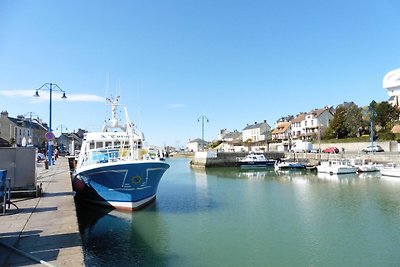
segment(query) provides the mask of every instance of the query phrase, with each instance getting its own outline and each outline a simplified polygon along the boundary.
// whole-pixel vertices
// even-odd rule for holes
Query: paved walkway
[[[41,165],[37,169],[38,184],[42,183],[43,193],[41,197],[33,198],[16,199],[12,198],[11,200],[19,209],[13,207],[8,211],[9,215],[0,216],[0,266],[41,266],[45,265],[54,266],[84,266],[84,262],[81,239],[79,231],[67,159],[60,157],[55,165],[46,170]],[[17,251],[13,250],[14,247]]]

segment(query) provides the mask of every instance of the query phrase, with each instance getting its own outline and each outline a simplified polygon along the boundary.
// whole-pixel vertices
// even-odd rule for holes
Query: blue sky
[[[145,134],[148,144],[182,146],[189,140],[201,137],[202,129],[198,118],[203,114],[210,120],[205,125],[205,140],[215,139],[220,129],[241,130],[248,124],[265,120],[272,126],[280,117],[330,105],[335,106],[346,101],[353,101],[360,106],[367,105],[373,100],[383,101],[388,99],[387,91],[381,87],[385,73],[400,67],[400,0],[360,1],[342,0],[334,1],[297,1],[293,0],[275,1],[214,1],[168,0],[94,1],[28,1],[2,0],[0,6],[0,108],[9,112],[12,117],[33,112],[48,122],[49,114],[49,99],[44,90],[39,100],[32,97],[36,89],[46,83],[55,83],[66,92],[68,100],[59,102],[60,95],[53,95],[53,129],[64,127],[71,131],[79,128],[97,130],[110,113],[103,99],[111,94],[121,96],[121,102],[127,105],[130,117]]]

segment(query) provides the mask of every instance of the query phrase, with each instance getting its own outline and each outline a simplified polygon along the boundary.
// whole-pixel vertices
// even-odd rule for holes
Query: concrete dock
[[[40,197],[12,198],[11,200],[18,208],[12,205],[6,215],[0,216],[0,266],[85,266],[83,254],[81,237],[79,231],[73,192],[70,178],[68,162],[66,158],[60,157],[55,164],[47,169],[42,166],[37,166],[37,184],[42,183],[42,188],[43,192]]]

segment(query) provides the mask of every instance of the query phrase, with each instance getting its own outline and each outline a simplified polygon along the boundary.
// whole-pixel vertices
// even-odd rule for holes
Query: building
[[[259,123],[255,122],[254,124],[248,125],[243,129],[242,134],[242,141],[244,145],[254,147],[254,146],[259,147],[262,149],[266,147],[268,139],[270,138],[271,132],[271,128],[266,121],[265,119],[262,123]]]
[[[62,133],[57,139],[57,144],[58,148],[61,153],[70,153],[68,154],[74,155],[76,150],[80,150],[82,143],[82,142],[84,135],[87,131],[83,130],[84,129],[79,129],[78,132],[68,133]]]
[[[7,111],[2,111],[0,119],[0,138],[7,142],[11,145],[23,146],[32,145],[38,147],[44,147],[45,141],[45,135],[48,130],[47,124],[42,122],[40,119],[25,118],[24,116],[18,114],[17,118],[9,117]]]
[[[295,117],[291,122],[291,133],[289,138],[290,138],[293,140],[302,139],[305,135],[305,113],[301,113]]]
[[[277,141],[283,141],[288,140],[291,133],[291,122],[286,122],[278,122],[275,127],[276,128],[272,130],[272,140]]]
[[[235,130],[232,132],[227,131],[227,129],[222,129],[218,135],[218,139],[221,143],[217,148],[218,150],[225,151],[235,151],[235,147],[238,147],[242,145],[242,133],[237,130]]]
[[[389,72],[384,76],[383,81],[383,88],[386,88],[390,97],[389,102],[390,103],[394,106],[400,106],[399,100],[400,92],[400,69],[396,69]]]
[[[310,112],[305,115],[304,127],[305,137],[304,139],[309,141],[314,140],[320,139],[322,134],[323,134],[328,127],[330,122],[333,118],[332,107],[325,107],[321,109],[316,109]]]
[[[211,143],[206,141],[205,141],[200,138],[196,138],[198,139],[190,140],[187,144],[187,151],[193,152],[197,152],[202,150],[203,148],[209,144]]]
[[[332,111],[332,107],[326,107],[319,109],[315,109],[307,113],[302,113],[295,117],[291,123],[291,131],[290,138],[293,140],[307,140],[309,141],[319,139],[324,132],[328,127],[330,122],[333,117]]]

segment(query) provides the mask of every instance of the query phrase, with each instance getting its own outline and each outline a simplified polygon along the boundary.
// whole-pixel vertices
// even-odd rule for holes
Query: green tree
[[[359,135],[359,130],[364,125],[362,113],[362,108],[358,107],[355,103],[351,103],[345,108],[345,112],[344,127],[345,128],[347,133],[347,137],[358,137]]]
[[[369,108],[371,113],[371,109],[373,113],[373,121],[374,125],[377,125],[381,127],[383,132],[387,132],[390,131],[395,122],[399,120],[399,116],[400,114],[399,110],[386,101],[385,101],[378,103],[374,101],[371,101]]]
[[[334,114],[332,121],[330,123],[328,128],[325,133],[325,138],[333,138],[340,139],[359,136],[360,129],[364,126],[365,122],[363,120],[362,112],[362,108],[358,107],[356,104],[351,102],[352,103],[346,103],[337,107]]]

